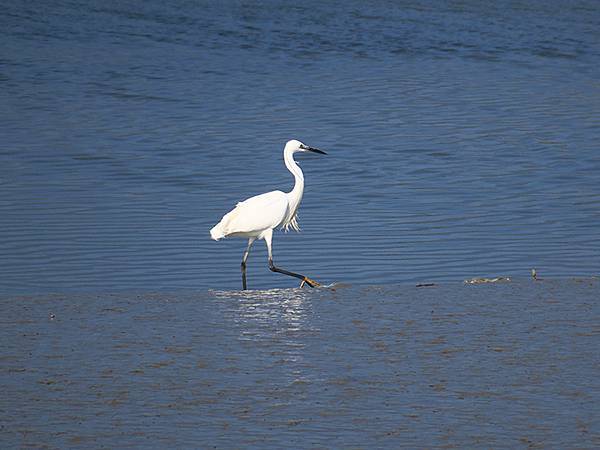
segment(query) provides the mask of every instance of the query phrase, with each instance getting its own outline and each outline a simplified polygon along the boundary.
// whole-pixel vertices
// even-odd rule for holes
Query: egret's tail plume
[[[224,237],[224,233],[222,229],[221,223],[220,223],[216,225],[210,230],[210,232],[211,238],[216,241]]]

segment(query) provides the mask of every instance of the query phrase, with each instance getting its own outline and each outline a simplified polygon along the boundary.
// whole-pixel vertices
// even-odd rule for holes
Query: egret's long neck
[[[304,187],[304,178],[303,173],[300,168],[296,163],[293,158],[293,153],[289,151],[284,151],[284,158],[285,164],[288,169],[294,176],[295,180],[295,184],[293,190],[287,194],[289,195],[291,210],[295,213],[302,198]]]

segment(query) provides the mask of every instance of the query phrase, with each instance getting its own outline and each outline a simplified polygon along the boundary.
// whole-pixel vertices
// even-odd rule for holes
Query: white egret
[[[295,178],[295,185],[291,192],[273,191],[255,196],[238,203],[235,208],[223,216],[220,222],[209,231],[211,236],[215,241],[228,236],[248,238],[248,244],[243,256],[241,264],[243,290],[247,290],[246,273],[246,263],[251,247],[255,240],[264,239],[268,252],[268,263],[271,271],[299,278],[302,282],[301,286],[305,283],[311,287],[318,286],[317,282],[303,275],[276,267],[273,262],[272,251],[272,237],[274,228],[292,229],[299,231],[297,219],[297,211],[303,195],[304,185],[304,178],[303,173],[292,157],[295,152],[311,152],[326,154],[324,151],[310,147],[297,140],[291,140],[286,143],[283,154],[285,165]]]

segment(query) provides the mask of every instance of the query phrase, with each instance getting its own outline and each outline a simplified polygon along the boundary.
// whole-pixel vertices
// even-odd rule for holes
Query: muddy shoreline
[[[339,286],[335,289],[287,289],[248,292],[222,291],[175,293],[59,294],[26,297],[2,296],[2,360],[0,379],[3,390],[0,432],[5,448],[286,448],[399,448],[592,448],[600,446],[599,413],[600,282],[595,278],[553,280],[521,280],[485,285],[445,284],[419,288],[412,286]]]

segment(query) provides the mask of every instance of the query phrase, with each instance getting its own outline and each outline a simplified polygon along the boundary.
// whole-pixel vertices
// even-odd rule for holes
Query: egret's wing
[[[281,224],[286,215],[288,207],[287,197],[282,191],[273,191],[267,193],[255,196],[237,204],[235,208],[223,217],[220,223],[224,236],[239,234],[249,234],[261,232],[267,229],[274,228]]]

